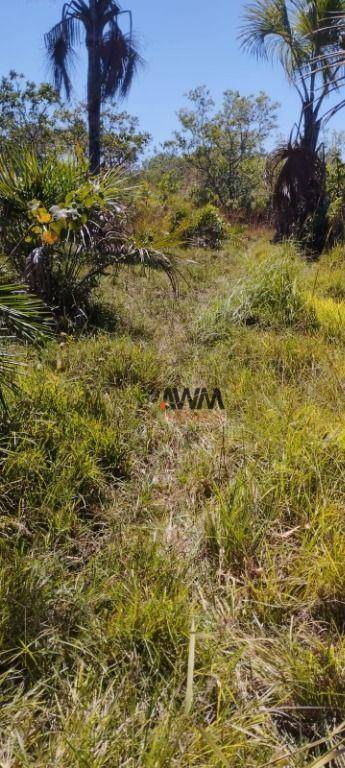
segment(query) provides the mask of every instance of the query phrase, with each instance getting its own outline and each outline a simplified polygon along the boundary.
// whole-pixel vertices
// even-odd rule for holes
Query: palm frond
[[[5,391],[16,389],[14,380],[16,368],[21,364],[17,356],[7,351],[8,344],[18,338],[28,341],[33,341],[42,339],[44,335],[49,334],[50,330],[50,316],[41,301],[36,297],[25,292],[22,285],[2,284],[0,290],[0,410],[7,410]]]
[[[345,59],[345,48],[344,44],[345,36],[345,0],[318,0],[317,6],[318,10],[317,23],[315,25],[314,33],[315,49],[313,59],[313,69],[322,76],[324,85],[332,86],[332,90],[337,90],[340,86],[343,78]],[[303,19],[305,23],[301,26],[301,30],[305,29],[307,25],[306,19]]]
[[[174,294],[178,295],[178,278],[180,273],[175,261],[172,257],[168,256],[153,248],[138,246],[135,242],[124,245],[115,255],[113,262],[114,266],[141,266],[144,270],[149,269],[164,272],[167,276],[171,284]]]
[[[2,204],[6,203],[19,211],[26,210],[27,202],[31,200],[35,197],[36,188],[41,174],[37,155],[32,149],[26,148],[22,148],[19,152],[17,146],[5,154],[0,154],[0,200]]]
[[[79,40],[80,31],[79,28],[79,20],[76,15],[71,14],[66,16],[45,35],[45,42],[48,58],[52,70],[54,85],[59,94],[63,88],[68,99],[70,98],[72,87],[70,73],[75,53],[75,47]]]
[[[102,93],[104,100],[117,94],[123,98],[127,95],[138,67],[142,62],[132,31],[132,20],[130,32],[126,34],[122,32],[118,22],[119,16],[129,12],[122,11],[119,5],[112,0],[103,0],[98,3],[97,12],[101,27],[105,29],[101,43]],[[64,88],[67,98],[70,98],[72,88],[70,74],[76,46],[80,41],[80,21],[87,29],[90,13],[90,7],[82,0],[73,0],[64,7],[61,21],[52,28],[45,36],[45,43],[50,64],[52,69],[54,83],[58,93]]]
[[[305,54],[303,40],[297,38],[294,32],[294,25],[291,20],[286,0],[257,0],[246,7],[240,37],[242,41],[242,47],[259,58],[272,59],[277,57],[288,71],[293,70],[298,62],[301,63]]]
[[[338,51],[345,24],[341,19],[345,11],[345,0],[257,0],[246,7],[241,34],[242,46],[257,57],[271,59],[278,58],[291,79],[297,74],[301,78],[318,74],[322,74],[323,84],[325,88],[336,81],[336,74],[340,63],[336,55]]]
[[[16,336],[31,341],[36,340],[49,332],[50,322],[50,318],[46,309],[40,300],[35,296],[27,293],[22,285],[12,284],[0,285],[0,331],[7,329],[12,330]]]
[[[115,167],[101,173],[98,178],[92,179],[95,190],[100,192],[104,203],[107,207],[116,211],[118,208],[120,213],[123,205],[133,198],[138,187],[133,186],[133,182],[129,178],[123,168]]]
[[[129,91],[138,68],[142,63],[142,59],[138,51],[138,47],[132,34],[124,34],[119,27],[117,22],[113,22],[108,32],[104,34],[101,47],[102,79],[103,87],[102,94],[104,99],[118,95],[123,98],[127,95]]]

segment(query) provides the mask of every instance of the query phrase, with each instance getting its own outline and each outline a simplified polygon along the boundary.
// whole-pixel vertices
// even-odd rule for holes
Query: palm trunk
[[[304,102],[301,117],[301,128],[295,146],[289,148],[286,159],[275,189],[277,231],[276,236],[277,241],[293,236],[302,244],[310,256],[320,253],[324,247],[327,224],[326,167],[324,159],[319,150],[319,143],[321,124],[312,90],[309,101]]]
[[[88,53],[88,75],[87,98],[89,133],[89,152],[90,172],[96,174],[100,172],[101,156],[101,86],[102,80],[100,50],[100,44],[101,32],[97,14],[96,0],[90,0],[91,20],[90,26],[87,32],[86,42]]]
[[[317,150],[320,132],[320,122],[315,115],[314,104],[310,103],[311,104],[305,104],[303,110],[303,132],[301,140],[301,144],[313,154],[316,154]]]

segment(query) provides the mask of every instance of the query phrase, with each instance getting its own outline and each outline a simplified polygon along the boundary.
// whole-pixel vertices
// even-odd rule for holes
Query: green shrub
[[[210,248],[216,250],[220,248],[226,237],[226,225],[219,212],[215,206],[209,204],[204,207],[196,211],[187,219],[183,219],[178,230],[181,240],[188,246]]]
[[[12,266],[27,283],[31,291],[42,298],[55,312],[57,318],[65,324],[85,324],[90,306],[90,296],[107,269],[126,265],[133,266],[137,264],[166,272],[175,289],[176,275],[171,260],[158,251],[152,242],[139,243],[127,231],[127,205],[130,194],[128,183],[121,170],[114,168],[95,177],[88,175],[82,163],[64,162],[54,158],[42,159],[32,151],[19,151],[6,157],[0,155],[0,224],[4,252]]]
[[[61,160],[54,155],[43,158],[38,157],[34,151],[22,147],[18,148],[0,156],[0,201],[1,207],[5,208],[8,218],[13,219],[20,214],[25,215],[29,204],[33,200],[40,200],[43,206],[49,209],[52,205],[61,203],[65,200],[66,196],[81,185],[86,176],[86,165],[78,160]]]
[[[172,232],[174,232],[182,226],[183,222],[186,222],[190,214],[190,210],[187,205],[180,205],[171,213],[170,224]]]
[[[327,237],[328,243],[332,244],[344,241],[345,233],[345,204],[342,197],[336,197],[331,203],[328,210],[328,232]]]

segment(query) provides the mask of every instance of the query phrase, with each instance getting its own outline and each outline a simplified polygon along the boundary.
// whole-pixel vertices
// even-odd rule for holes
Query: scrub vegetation
[[[249,52],[277,59],[303,99],[300,120],[288,142],[273,152],[279,107],[265,92],[248,96],[226,89],[220,107],[204,85],[192,90],[179,114],[179,130],[157,151],[149,153],[151,137],[112,99],[126,96],[142,59],[129,14],[111,0],[72,0],[45,39],[55,83],[38,85],[11,71],[0,84],[0,768],[342,768],[345,751],[345,171],[343,136],[329,134],[325,147],[320,146],[321,131],[341,103],[345,6],[340,0],[257,0],[245,9],[241,37]],[[225,408],[168,408],[156,394],[183,389],[218,391]],[[61,89],[72,98],[71,62],[75,46],[86,43],[89,81],[86,106],[62,100]],[[338,99],[327,113],[330,93]]]
[[[216,256],[209,250],[194,251],[187,286],[182,282],[177,300],[158,277],[122,272],[116,282],[106,277],[99,290],[98,316],[106,320],[104,329],[94,328],[78,338],[61,335],[39,351],[30,350],[3,424],[1,447],[1,759],[4,766],[179,766],[262,765],[278,758],[283,765],[305,766],[342,740],[336,730],[344,719],[344,475],[345,471],[344,390],[345,303],[341,294],[344,255],[340,249],[327,252],[317,264],[303,263],[294,246],[272,246],[259,234],[247,231],[240,249],[228,243]],[[196,386],[221,387],[226,411],[161,412],[151,394],[169,384]],[[197,632],[187,708],[187,671],[193,625]]]

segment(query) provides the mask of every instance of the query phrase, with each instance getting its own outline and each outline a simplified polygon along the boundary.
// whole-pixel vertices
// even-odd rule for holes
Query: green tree
[[[262,58],[280,62],[289,81],[295,88],[300,98],[301,106],[299,117],[291,135],[289,144],[275,155],[275,166],[278,170],[274,199],[278,214],[278,236],[298,233],[308,217],[322,211],[325,204],[324,193],[324,174],[318,153],[321,130],[344,105],[344,101],[340,99],[328,109],[325,105],[327,98],[339,89],[339,80],[344,58],[340,55],[341,41],[345,26],[340,16],[345,12],[345,0],[256,0],[246,7],[243,26],[241,32],[242,44],[250,53]]]
[[[247,214],[251,210],[253,192],[258,183],[258,178],[263,178],[263,173],[257,174],[258,165],[265,155],[265,142],[276,126],[276,115],[278,104],[274,102],[263,92],[256,96],[243,97],[238,92],[229,90],[224,93],[221,111],[215,112],[215,104],[206,86],[200,86],[187,94],[189,106],[179,111],[181,130],[176,132],[173,141],[165,145],[168,150],[173,148],[184,157],[196,178],[199,202],[212,201],[229,210],[245,209]],[[256,169],[257,179],[253,178]]]
[[[9,75],[0,79],[0,152],[5,153],[11,148],[34,146],[38,154],[42,156],[54,153],[64,156],[81,152],[86,155],[88,144],[87,107],[84,103],[75,103],[68,105],[62,103],[55,89],[47,83],[36,84],[25,79],[23,75],[11,71]],[[135,166],[151,140],[150,134],[140,129],[138,118],[120,110],[115,102],[111,102],[102,109],[101,122],[102,164],[108,168],[120,165],[129,169]]]
[[[70,72],[76,45],[80,42],[82,29],[84,31],[88,60],[87,97],[90,171],[94,173],[99,172],[101,160],[101,108],[103,103],[116,95],[124,97],[128,94],[137,68],[141,60],[133,37],[131,12],[122,10],[115,0],[72,0],[64,5],[60,22],[52,28],[45,38],[47,51],[53,70],[55,87],[59,93],[63,87],[69,99],[71,92],[71,83]],[[127,14],[131,22],[129,32],[125,33],[120,26],[120,18]]]
[[[31,81],[27,81],[22,74],[11,71],[8,76],[0,78],[0,148],[3,153],[9,145],[16,146],[25,144],[35,146],[38,153],[45,151],[54,144],[55,111],[61,104],[57,93],[53,87],[47,83],[42,83],[38,85]]]
[[[140,130],[139,121],[137,117],[131,115],[125,111],[119,111],[116,102],[111,102],[101,111],[101,163],[106,168],[111,168],[117,166],[122,166],[129,169],[136,165],[139,159],[151,141],[151,136],[148,132]],[[69,107],[63,106],[55,112],[55,137],[57,147],[63,151],[72,147],[77,152],[79,148],[87,152],[88,137],[87,120],[87,108],[82,102]]]

